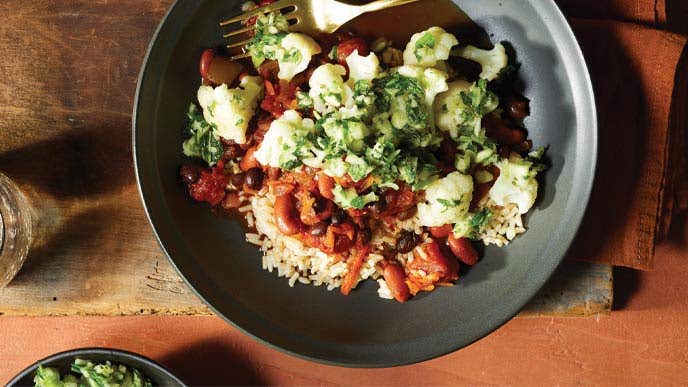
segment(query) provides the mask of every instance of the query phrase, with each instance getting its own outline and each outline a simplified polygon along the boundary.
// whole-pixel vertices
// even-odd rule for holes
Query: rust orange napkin
[[[594,18],[611,19],[619,21],[627,21],[634,22],[639,24],[657,26],[665,24],[667,19],[667,7],[666,0],[557,0],[558,4],[567,16],[575,18]]]
[[[685,173],[683,155],[686,119],[688,105],[686,76],[688,63],[684,52],[686,37],[628,22],[574,18],[571,22],[585,55],[592,77],[599,117],[599,149],[598,164],[592,196],[583,224],[569,254],[569,258],[586,260],[641,269],[652,269],[655,245],[666,238],[673,211],[686,205]],[[660,0],[560,0],[560,5],[572,15],[594,18],[615,17],[649,23],[663,23],[664,2]]]

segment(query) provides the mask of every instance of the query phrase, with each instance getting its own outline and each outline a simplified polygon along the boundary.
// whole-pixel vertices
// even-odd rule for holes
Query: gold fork
[[[225,26],[239,22],[244,22],[253,17],[276,11],[282,12],[290,23],[289,31],[301,32],[309,34],[326,33],[332,33],[349,21],[363,14],[418,1],[420,0],[378,0],[362,5],[352,5],[333,0],[280,0],[269,5],[257,8],[221,22],[219,26]],[[222,35],[226,38],[237,37],[252,30],[254,26],[247,26]],[[243,47],[252,40],[251,38],[227,44],[228,49]],[[234,55],[232,59],[245,58],[248,54]]]

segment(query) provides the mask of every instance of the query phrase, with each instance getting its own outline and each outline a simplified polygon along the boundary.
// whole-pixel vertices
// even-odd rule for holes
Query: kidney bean
[[[505,104],[506,109],[506,113],[511,117],[518,120],[523,119],[530,114],[529,100],[524,97],[520,95],[515,95],[508,98]]]
[[[247,187],[253,190],[260,190],[262,187],[264,178],[264,174],[261,168],[255,167],[248,170],[245,175],[245,182]]]
[[[346,58],[356,50],[358,50],[358,54],[361,56],[367,56],[369,53],[369,49],[367,43],[362,39],[357,37],[353,37],[343,41],[337,45],[337,59],[340,64],[346,66]]]
[[[393,296],[397,301],[402,303],[406,301],[410,298],[410,293],[408,285],[406,283],[406,276],[403,268],[396,264],[389,263],[385,263],[383,267],[383,276],[387,285]]]
[[[215,55],[210,64],[207,70],[206,78],[214,84],[219,85],[224,84],[231,85],[243,70],[243,66],[227,57],[219,55]]]
[[[215,53],[213,49],[207,49],[203,51],[200,60],[199,67],[199,71],[202,78],[207,79],[207,77],[211,62],[212,62],[215,56]]]
[[[446,224],[446,225],[434,227],[429,227],[428,229],[431,235],[436,238],[444,238],[448,237],[451,232],[452,234],[452,229],[453,229],[451,224]]]
[[[473,265],[477,263],[478,257],[477,253],[473,246],[468,238],[455,238],[453,233],[448,236],[447,242],[452,252],[459,260],[468,265]]]
[[[201,167],[197,165],[193,164],[188,164],[186,165],[181,165],[179,173],[181,178],[184,183],[189,184],[195,183],[200,177]]]
[[[407,253],[411,251],[420,241],[420,237],[412,231],[403,230],[400,235],[396,242],[396,250],[400,253]]]
[[[274,211],[274,220],[277,227],[280,232],[285,235],[293,235],[298,233],[301,229],[302,225],[296,213],[295,200],[291,194],[279,196],[275,199]]]

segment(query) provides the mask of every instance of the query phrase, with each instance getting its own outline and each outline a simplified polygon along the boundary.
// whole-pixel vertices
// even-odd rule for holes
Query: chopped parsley
[[[188,122],[185,131],[187,138],[183,144],[183,153],[189,157],[198,157],[204,160],[208,165],[213,166],[221,157],[224,151],[223,147],[218,135],[215,132],[214,126],[205,121],[202,114],[195,104],[191,104],[187,112],[187,116]]]
[[[414,54],[417,60],[421,62],[423,57],[427,52],[427,51],[435,48],[436,44],[436,38],[431,32],[426,32],[415,44]]]

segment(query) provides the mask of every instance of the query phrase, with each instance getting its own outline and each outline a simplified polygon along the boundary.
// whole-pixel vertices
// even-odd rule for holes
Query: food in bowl
[[[151,381],[138,370],[120,364],[114,365],[108,361],[96,364],[90,361],[76,357],[70,368],[74,374],[69,374],[61,375],[57,368],[39,366],[36,372],[33,380],[36,387],[55,387],[108,386],[135,387],[148,387],[152,386]]]
[[[182,166],[179,172],[192,198],[246,219],[246,241],[261,247],[263,268],[288,278],[290,287],[297,282],[336,289],[346,296],[364,279],[377,280],[379,297],[405,302],[417,293],[451,285],[459,279],[460,269],[478,263],[479,257],[473,243],[504,245],[526,230],[522,218],[533,207],[538,193],[537,174],[546,168],[542,160],[544,148],[534,150],[522,122],[529,113],[529,101],[512,86],[516,67],[510,64],[504,45],[498,43],[490,50],[460,45],[457,37],[437,26],[414,34],[402,50],[383,37],[367,39],[349,34],[314,37],[289,31],[287,21],[280,13],[269,13],[247,21],[254,27],[252,40],[245,48],[251,59],[245,63],[234,62],[214,49],[203,52],[200,68],[203,83],[188,111],[187,138],[182,146],[185,156],[203,160],[205,166],[193,161]],[[472,75],[466,63],[472,63],[480,68]]]

